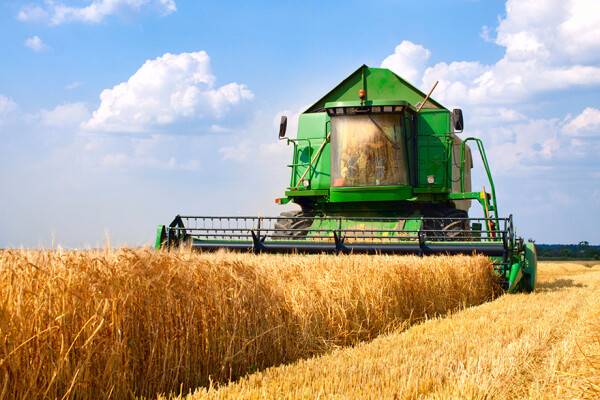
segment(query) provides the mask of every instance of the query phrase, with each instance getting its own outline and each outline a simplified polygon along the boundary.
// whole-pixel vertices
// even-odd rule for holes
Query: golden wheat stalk
[[[198,389],[184,398],[188,400],[320,399],[538,399],[582,399],[597,400],[600,396],[600,269],[571,264],[541,264],[537,291],[533,294],[508,295],[480,306],[462,310],[444,318],[431,319],[404,331],[382,335],[372,341],[336,350],[323,355],[254,373],[229,384]]]
[[[429,258],[386,256],[275,256],[219,253],[215,254],[173,253],[125,249],[117,251],[41,251],[7,250],[0,253],[0,398],[125,398],[183,391],[214,382],[225,382],[256,370],[325,352],[336,347],[357,343],[426,318],[489,300],[498,292],[489,261],[482,257],[433,257]]]

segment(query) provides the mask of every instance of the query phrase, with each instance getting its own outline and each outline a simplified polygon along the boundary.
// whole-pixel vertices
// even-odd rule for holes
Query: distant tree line
[[[600,245],[590,245],[588,241],[583,241],[578,244],[535,244],[537,254],[539,259],[585,259],[600,260]]]

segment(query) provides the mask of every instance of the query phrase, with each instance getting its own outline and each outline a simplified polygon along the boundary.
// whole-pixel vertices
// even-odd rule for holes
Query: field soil
[[[457,312],[448,317],[432,319],[407,330],[380,336],[371,342],[337,350],[325,355],[255,373],[229,386],[198,390],[187,399],[261,399],[265,398],[408,399],[600,399],[600,264],[545,263],[539,265],[538,290],[533,294],[504,295],[494,301]]]

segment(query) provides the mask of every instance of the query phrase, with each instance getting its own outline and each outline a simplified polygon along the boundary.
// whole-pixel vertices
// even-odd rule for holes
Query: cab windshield
[[[402,121],[401,114],[396,113],[378,114],[340,115],[331,117],[331,152],[332,186],[337,187],[362,186],[379,186],[408,184],[408,177],[405,142],[402,132]]]

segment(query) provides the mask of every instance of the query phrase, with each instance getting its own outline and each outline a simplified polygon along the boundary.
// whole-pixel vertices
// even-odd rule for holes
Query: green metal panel
[[[460,193],[458,192],[454,192],[456,193],[452,193],[448,194],[448,199],[453,200],[480,200],[482,196],[482,192],[464,192]]]
[[[164,225],[158,225],[157,228],[155,238],[155,246],[154,244],[155,249],[160,250],[162,245],[163,240],[166,238],[166,230]]]
[[[327,219],[317,220],[311,227],[311,232],[307,235],[309,237],[323,234],[318,231],[353,230],[369,230],[396,231],[394,232],[381,232],[373,237],[388,237],[393,236],[399,238],[403,236],[414,236],[415,232],[418,232],[422,224],[420,220],[416,219],[401,219],[394,221],[368,221],[350,218],[344,218],[342,219]]]
[[[304,113],[299,116],[297,138],[300,139],[312,139],[310,138],[318,139],[326,137],[326,128],[328,128],[329,117],[326,112],[322,112],[318,113]]]
[[[328,102],[323,106],[327,109],[331,108],[342,107],[381,106],[402,106],[411,110],[414,112],[416,111],[415,107],[409,103],[403,100],[376,99],[372,100],[366,100],[362,101],[358,100],[348,101],[342,101]]]
[[[418,187],[449,189],[451,187],[449,179],[451,175],[449,157],[450,143],[448,135],[450,128],[450,113],[444,109],[442,110],[423,110],[417,115],[418,147]],[[428,183],[428,177],[433,177],[434,183]]]
[[[403,100],[415,106],[427,96],[418,89],[388,69],[380,68],[371,68],[363,65],[319,100],[306,111],[308,113],[323,111],[326,102],[353,101],[360,100],[358,94],[360,88],[366,91],[366,100]],[[441,104],[430,98],[428,102],[431,106],[442,109],[444,108]]]
[[[285,195],[289,197],[294,197],[298,195],[309,197],[319,197],[328,196],[329,194],[329,190],[321,190],[323,189],[315,190],[310,190],[312,189],[307,190],[303,188],[302,189],[298,188],[299,189],[286,190]]]
[[[330,151],[329,144],[326,144],[309,172],[304,175],[306,169],[318,151],[326,137],[329,126],[329,116],[324,112],[321,113],[301,114],[298,123],[298,130],[292,171],[291,188],[304,189],[301,184],[298,185],[298,180],[303,176],[311,182],[309,190],[329,189],[330,183]]]
[[[524,272],[525,278],[523,284],[523,290],[526,292],[530,292],[534,291],[537,283],[537,257],[535,245],[529,242],[524,244]]]
[[[512,293],[516,292],[519,288],[519,284],[523,276],[523,264],[520,262],[516,262],[511,267],[508,279],[508,285],[509,283],[508,292]]]
[[[396,201],[407,200],[413,197],[412,187],[408,186],[382,186],[360,187],[332,187],[330,190],[330,202],[334,203],[339,202],[357,202],[380,201]]]

